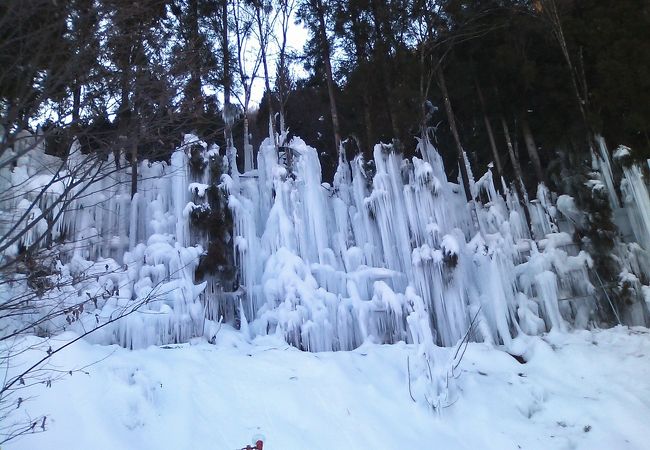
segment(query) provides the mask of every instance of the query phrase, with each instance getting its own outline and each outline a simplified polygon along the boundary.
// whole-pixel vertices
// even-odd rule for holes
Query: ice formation
[[[238,324],[247,335],[276,334],[297,347],[311,351],[350,350],[366,342],[391,343],[402,341],[425,345],[432,353],[433,344],[452,346],[466,338],[509,345],[519,333],[533,334],[587,324],[599,306],[589,277],[590,257],[573,243],[570,233],[583,218],[571,196],[555,197],[541,184],[536,198],[527,204],[531,219],[530,228],[520,199],[512,188],[505,197],[497,193],[491,171],[470,183],[473,201],[467,203],[461,184],[447,180],[441,156],[427,139],[418,144],[420,156],[408,160],[384,143],[374,147],[374,166],[359,156],[350,162],[341,157],[332,185],[322,182],[318,152],[296,137],[283,147],[284,159],[273,138],[263,141],[257,156],[257,169],[238,174],[232,147],[224,156],[192,135],[186,135],[182,146],[171,155],[170,162],[140,162],[137,193],[131,198],[130,169],[119,170],[111,154],[106,160],[82,153],[76,144],[65,161],[45,154],[40,146],[24,153],[17,147],[2,158],[18,157],[16,163],[2,165],[2,197],[0,231],[7,243],[16,229],[31,228],[1,253],[2,262],[12,259],[31,244],[43,249],[51,266],[50,287],[41,297],[41,314],[56,304],[63,313],[47,318],[35,332],[46,333],[68,327],[83,333],[126,313],[125,317],[91,334],[92,340],[132,347],[183,341],[195,336],[213,336],[216,323],[223,320]],[[210,241],[210,233],[192,225],[190,216],[210,207],[208,197],[215,188],[228,194],[227,206],[235,219],[230,243],[234,248],[240,288],[230,291],[209,275],[197,282],[196,269]],[[650,206],[641,172],[625,168],[624,203],[635,211],[634,233],[638,232],[639,254],[647,254]],[[31,288],[26,276],[0,288],[4,299]],[[224,174],[215,181],[210,165],[224,162]],[[606,178],[613,175],[609,161],[601,158]],[[630,274],[648,273],[648,267],[630,267]],[[191,158],[199,158],[199,170],[190,170]],[[47,251],[49,243],[64,241],[61,245]],[[4,323],[2,332],[20,327]]]
[[[623,162],[622,165],[623,175],[623,179],[621,183],[621,193],[636,241],[645,249],[650,249],[650,196],[648,190],[648,184],[640,166],[635,164],[627,164]],[[621,161],[625,159],[630,154],[630,149],[626,147],[620,146],[614,154],[614,158]]]
[[[8,244],[0,256],[3,265],[32,243],[41,248],[36,261],[24,263],[41,265],[50,275],[43,281],[48,288],[41,297],[36,313],[46,318],[33,331],[40,334],[71,328],[84,333],[119,316],[125,316],[113,324],[96,331],[90,337],[101,342],[118,343],[128,348],[185,340],[203,333],[204,310],[199,297],[206,284],[194,284],[194,271],[203,251],[200,245],[192,245],[186,208],[192,197],[188,189],[188,155],[182,148],[171,156],[171,163],[142,161],[139,165],[138,192],[131,198],[130,175],[126,169],[119,170],[111,154],[106,160],[82,153],[78,144],[74,143],[67,159],[62,160],[45,154],[37,138],[23,134],[19,145],[5,153],[3,162],[16,158],[16,164],[2,164],[1,241]],[[26,294],[30,287],[29,270],[24,276],[16,276],[2,286],[0,294],[4,300]],[[22,325],[3,318],[2,334],[12,333]],[[31,229],[12,243],[12,234],[19,229]],[[189,134],[185,139],[184,148],[199,140]],[[63,241],[62,245],[47,248],[55,241]]]
[[[530,239],[522,208],[513,191],[505,199],[497,194],[490,172],[472,184],[474,203],[466,203],[460,186],[447,180],[440,155],[428,141],[418,144],[422,158],[405,159],[388,145],[377,145],[374,150],[375,174],[371,174],[361,156],[349,163],[341,159],[332,185],[321,182],[321,170],[316,150],[295,137],[288,145],[295,157],[291,172],[277,161],[277,151],[272,140],[266,140],[259,149],[257,177],[242,178],[240,184],[231,186],[230,204],[235,217],[234,239],[250,329],[256,334],[278,334],[297,347],[315,351],[352,349],[367,341],[385,343],[401,341],[421,343],[427,337],[439,345],[454,345],[466,334],[472,317],[478,316],[478,325],[471,338],[496,343],[508,343],[518,332],[537,333],[554,328],[563,329],[577,318],[587,316],[596,305],[588,296],[592,291],[587,272],[591,259],[583,252],[576,253],[569,234],[556,232],[556,210],[546,189],[542,186],[534,203],[533,234],[546,237],[538,243]],[[472,207],[477,212],[478,224],[472,220]]]

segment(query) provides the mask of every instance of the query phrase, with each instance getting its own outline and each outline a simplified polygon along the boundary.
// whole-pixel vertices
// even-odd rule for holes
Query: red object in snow
[[[263,441],[261,440],[257,440],[254,447],[249,445],[239,450],[263,450]]]

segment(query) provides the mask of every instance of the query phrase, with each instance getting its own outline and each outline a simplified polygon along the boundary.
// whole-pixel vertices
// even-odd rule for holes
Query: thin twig
[[[411,390],[411,383],[410,366],[409,357],[407,354],[407,366],[408,382],[408,386],[409,394],[413,402],[416,402]]]

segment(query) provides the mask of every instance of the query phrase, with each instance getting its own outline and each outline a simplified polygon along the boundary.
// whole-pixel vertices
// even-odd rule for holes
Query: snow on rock
[[[204,183],[190,183],[189,186],[189,192],[194,194],[198,196],[199,197],[204,197],[206,191],[209,187],[209,185]]]

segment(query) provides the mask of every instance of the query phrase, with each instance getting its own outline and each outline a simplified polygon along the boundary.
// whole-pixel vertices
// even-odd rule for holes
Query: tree
[[[280,117],[280,134],[283,136],[286,130],[285,121],[287,113],[286,106],[289,94],[292,88],[292,78],[289,67],[288,55],[287,53],[289,25],[296,6],[296,0],[279,0],[277,5],[280,23],[280,35],[276,37],[276,43],[278,47],[278,56],[276,68],[276,78],[275,89],[278,97],[278,101]]]
[[[324,65],[325,72],[324,72],[329,100],[334,139],[334,148],[339,152],[341,141],[339,118],[336,101],[332,67],[330,42],[327,34],[326,17],[325,7],[322,0],[308,0],[303,3],[299,10],[299,14],[304,23],[309,27],[313,34],[316,45],[320,50],[320,57]]]
[[[588,139],[591,146],[593,138],[588,119],[589,102],[586,81],[579,71],[574,62],[571,54],[568,45],[559,11],[555,0],[540,0],[536,5],[536,10],[542,15],[549,27],[559,46],[565,61],[578,107],[584,123],[589,135]]]
[[[69,55],[64,36],[67,30],[65,10],[51,3],[32,0],[24,2],[13,1],[3,2],[0,6],[0,63],[2,68],[0,74],[0,111],[2,115],[2,129],[4,141],[9,143],[16,134],[17,130],[28,128],[30,119],[41,112],[50,100],[59,100],[65,97],[65,82],[72,77],[72,68],[60,59],[60,55]]]
[[[215,38],[209,18],[215,14],[217,6],[214,1],[204,0],[175,0],[170,3],[170,7],[175,17],[171,36],[174,41],[170,70],[173,75],[179,78],[183,97],[179,113],[195,124],[203,121],[206,107],[207,98],[203,91],[203,87],[213,83],[210,78],[211,72],[216,72],[217,67],[215,55],[211,48],[210,41]]]
[[[336,3],[335,22],[335,31],[337,38],[341,41],[343,49],[347,57],[348,86],[352,88],[353,81],[352,76],[354,74],[361,78],[361,94],[363,114],[363,123],[365,131],[365,143],[362,147],[365,151],[366,156],[370,156],[372,147],[375,142],[371,113],[371,107],[369,79],[371,75],[370,55],[372,51],[371,34],[371,26],[368,0],[346,2],[340,1]]]
[[[105,0],[104,7],[108,8],[107,15],[111,18],[112,26],[108,39],[109,54],[113,63],[114,76],[120,84],[119,107],[117,113],[119,127],[125,152],[128,144],[130,157],[132,184],[132,197],[137,191],[138,147],[144,131],[140,118],[146,109],[155,109],[161,106],[156,100],[158,96],[151,91],[156,79],[162,82],[163,78],[157,78],[155,74],[160,73],[157,66],[162,54],[161,37],[159,33],[162,28],[161,23],[166,13],[166,1],[150,0],[133,5],[126,0]]]
[[[250,48],[254,45],[251,39],[254,21],[257,16],[257,12],[253,13],[249,4],[236,2],[233,8],[234,27],[235,37],[236,38],[237,70],[239,77],[239,85],[243,92],[243,96],[237,96],[243,112],[244,121],[243,128],[244,163],[244,172],[254,169],[253,154],[253,147],[250,142],[249,119],[249,107],[251,99],[252,89],[262,60],[263,52],[265,55],[266,49],[261,45],[256,48]]]
[[[234,144],[232,129],[236,119],[237,113],[237,107],[231,103],[233,87],[233,79],[234,67],[232,63],[232,57],[230,41],[230,23],[229,0],[221,0],[219,13],[215,21],[220,33],[220,45],[222,53],[222,78],[224,101],[222,112],[222,117],[225,124],[224,133],[226,151],[229,169],[230,174],[237,174],[236,150]]]
[[[270,119],[269,124],[269,137],[275,140],[275,131],[272,94],[270,79],[269,67],[267,59],[267,50],[273,25],[277,16],[271,17],[272,11],[272,3],[267,0],[254,0],[255,15],[255,19],[257,27],[257,36],[261,51],[262,67],[263,65],[265,87],[267,95],[267,104]]]
[[[602,1],[574,2],[562,17],[568,48],[574,56],[588,90],[589,121],[596,131],[601,134],[611,143],[622,143],[632,148],[634,156],[643,161],[650,155],[650,134],[648,127],[650,112],[648,94],[650,90],[648,84],[650,69],[650,20],[647,3],[641,0],[612,3]]]

